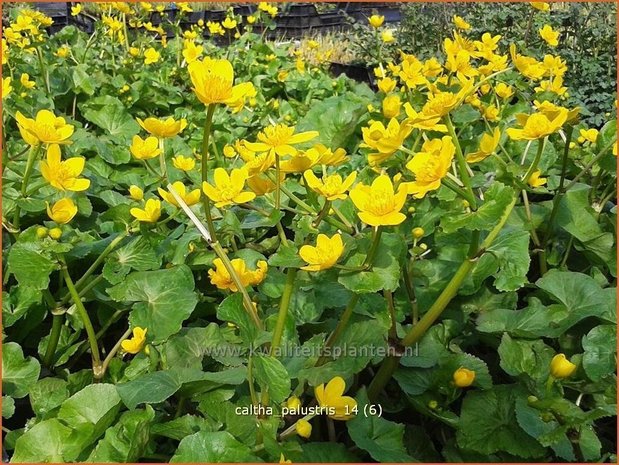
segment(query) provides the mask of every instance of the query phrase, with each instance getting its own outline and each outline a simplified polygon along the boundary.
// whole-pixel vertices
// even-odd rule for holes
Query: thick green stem
[[[522,179],[523,183],[528,183],[528,182],[532,175],[537,169],[539,163],[541,159],[542,155],[546,142],[546,137],[542,140],[538,141],[538,149],[535,157],[531,165]]]
[[[65,263],[63,263],[62,270],[66,284],[86,330],[91,350],[93,365],[93,373],[96,380],[98,378],[101,368],[101,363],[99,350],[96,335],[92,323],[86,310],[78,294],[74,284],[69,274]]]
[[[45,366],[46,366],[50,369],[53,365],[55,353],[58,345],[64,320],[64,313],[59,314],[53,314],[52,327],[43,361]]]
[[[128,231],[124,231],[111,241],[108,245],[92,264],[86,271],[83,275],[75,284],[76,287],[79,288],[83,285],[86,280],[99,266],[111,252],[115,250],[116,246],[130,233]]]
[[[33,145],[30,149],[27,160],[24,175],[22,182],[20,193],[22,198],[26,197],[27,192],[28,188],[28,184],[34,168],[34,163],[39,151],[40,145]],[[16,202],[13,221],[13,225],[15,229],[19,229],[20,217],[21,210],[18,204]]]
[[[380,226],[378,226],[374,229],[373,240],[370,249],[363,264],[363,267],[369,268],[371,265],[374,259],[380,244],[380,239],[382,234],[382,230]]]
[[[275,355],[280,346],[284,328],[292,295],[294,288],[295,279],[298,271],[296,268],[289,268],[287,272],[287,277],[285,286],[281,297],[279,310],[275,328],[274,329],[270,352],[271,356]]]
[[[122,342],[130,336],[133,330],[130,327],[120,338],[112,349],[106,357],[101,366],[101,368],[98,373],[94,374],[96,379],[102,379],[104,376],[108,366],[111,361],[120,348],[121,348]]]
[[[326,348],[332,347],[333,345],[339,338],[346,327],[350,318],[359,299],[359,294],[353,294],[338,323],[335,329],[323,346]],[[327,361],[327,356],[322,356],[317,360],[316,366],[320,366]]]
[[[43,56],[39,48],[40,47],[35,47],[36,53],[38,58],[41,74],[41,75],[44,79],[46,91],[48,97],[51,97],[51,90],[49,78],[49,74],[43,60]]]
[[[203,137],[202,148],[201,171],[202,183],[208,182],[208,151],[209,143],[212,127],[214,112],[216,108],[216,104],[210,104],[208,107]],[[207,226],[212,239],[216,241],[216,235],[210,208],[210,200],[201,188],[203,206],[207,222]]]
[[[167,170],[165,156],[165,145],[164,138],[159,138],[159,146],[160,152],[159,156],[160,164],[160,168],[161,176],[163,180],[167,180]]]
[[[468,201],[472,210],[477,210],[477,202],[473,191],[466,160],[463,153],[454,127],[448,113],[444,119],[449,133],[456,148],[456,158],[459,174],[466,191],[469,197]]]
[[[275,209],[280,211],[281,199],[281,177],[280,158],[278,154],[275,154],[275,164],[276,172],[275,179],[276,183],[275,198]]]
[[[432,325],[439,317],[451,301],[457,294],[460,287],[476,263],[477,257],[473,258],[467,258],[461,265],[445,288],[428,311],[410,331],[401,342],[403,346],[407,347],[418,342]],[[368,388],[368,395],[371,400],[376,399],[378,395],[390,379],[397,368],[399,364],[399,358],[392,356],[384,360],[379,370]],[[515,196],[505,210],[499,222],[488,235],[482,244],[477,255],[481,254],[491,245],[503,228],[516,203],[517,199]]]

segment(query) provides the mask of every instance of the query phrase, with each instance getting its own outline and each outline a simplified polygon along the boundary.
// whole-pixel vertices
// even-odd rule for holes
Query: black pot
[[[330,67],[330,72],[336,77],[344,73],[348,77],[359,82],[365,83],[371,86],[375,86],[375,79],[372,70],[366,66],[351,64],[344,64],[335,62],[331,62]]]

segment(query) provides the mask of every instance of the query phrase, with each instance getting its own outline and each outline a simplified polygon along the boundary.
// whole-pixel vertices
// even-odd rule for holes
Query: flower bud
[[[49,235],[52,239],[57,240],[62,236],[62,230],[59,228],[53,228],[49,230]]]
[[[475,376],[475,372],[467,369],[463,367],[460,367],[454,372],[453,377],[454,384],[458,387],[462,388],[470,386],[474,382]]]
[[[129,189],[130,196],[133,200],[140,201],[143,199],[143,190],[137,186],[133,185],[131,185]]]
[[[572,375],[576,369],[576,365],[572,363],[567,359],[565,355],[561,353],[554,356],[550,364],[550,372],[553,377],[557,379],[563,379],[568,377]]]
[[[298,435],[304,438],[309,438],[311,434],[312,430],[312,426],[311,425],[307,420],[301,419],[297,421],[295,428]]]
[[[420,227],[417,227],[412,230],[412,234],[415,239],[419,239],[423,237],[425,233],[424,229]]]
[[[291,396],[287,401],[286,403],[286,407],[291,411],[295,411],[299,410],[302,404],[299,398],[295,396]]]
[[[39,227],[38,229],[37,227],[36,234],[37,238],[42,239],[48,236],[48,229],[44,227]]]
[[[423,243],[419,243],[421,244],[418,244],[419,248],[423,251],[425,252],[428,248],[427,244]]]
[[[438,402],[436,400],[432,400],[428,402],[428,408],[432,410],[436,410],[438,406]]]
[[[416,212],[416,208],[413,206],[412,206],[408,208],[408,213],[414,213]]]

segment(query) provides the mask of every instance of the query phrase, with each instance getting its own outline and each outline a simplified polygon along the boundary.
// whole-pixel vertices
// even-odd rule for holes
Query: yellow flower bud
[[[474,382],[475,376],[475,372],[467,369],[463,367],[460,367],[454,372],[453,377],[454,384],[458,387],[462,388],[470,386]]]
[[[421,244],[418,244],[419,248],[423,251],[426,251],[428,248],[427,244],[423,243],[419,243]]]
[[[572,375],[576,369],[576,365],[569,361],[564,354],[561,353],[554,356],[550,364],[550,372],[553,377],[557,379],[563,379],[568,377]]]
[[[420,227],[417,227],[412,230],[412,234],[415,239],[419,239],[423,237],[425,233],[424,229]]]
[[[307,420],[301,419],[297,421],[295,428],[298,435],[304,438],[309,438],[311,434],[312,430],[312,426],[311,425]]]
[[[436,400],[432,400],[428,402],[428,408],[432,410],[433,410],[437,409],[438,405],[438,402]]]
[[[143,199],[144,194],[142,189],[137,186],[133,185],[131,185],[129,189],[130,196],[133,200],[140,201]]]
[[[414,213],[416,212],[416,208],[413,206],[412,206],[408,208],[408,213]]]
[[[299,398],[295,396],[291,396],[287,401],[286,403],[286,407],[291,411],[295,411],[299,410],[302,404]]]
[[[62,230],[59,228],[51,228],[53,229],[49,230],[49,235],[52,239],[57,240],[62,236]]]
[[[44,227],[39,227],[38,229],[37,227],[36,234],[37,238],[42,239],[48,236],[48,229]]]

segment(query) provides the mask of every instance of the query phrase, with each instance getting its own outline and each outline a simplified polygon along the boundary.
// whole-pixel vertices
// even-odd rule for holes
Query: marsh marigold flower
[[[355,416],[353,412],[358,403],[351,397],[343,395],[346,388],[345,382],[343,378],[336,376],[326,384],[317,385],[314,392],[316,399],[320,407],[327,409],[333,409],[336,411],[328,417],[337,420],[347,421]]]
[[[469,163],[474,163],[479,162],[483,160],[495,152],[500,140],[500,132],[498,128],[495,128],[492,133],[493,134],[484,133],[481,138],[478,150],[467,155],[466,160]]]
[[[554,356],[550,364],[550,372],[553,377],[557,379],[563,379],[568,377],[572,375],[575,371],[577,367],[576,365],[568,360],[564,354],[561,353]]]
[[[188,192],[185,186],[182,182],[178,181],[172,184],[173,188],[182,200],[189,206],[191,206],[199,202],[200,198],[200,190],[198,189]],[[178,203],[173,195],[169,192],[161,188],[158,188],[158,193],[164,200],[177,207],[179,207]]]
[[[400,212],[406,200],[407,195],[406,190],[400,187],[396,194],[392,182],[388,175],[381,175],[373,181],[371,186],[362,184],[358,184],[350,191],[349,195],[355,206],[359,210],[358,215],[363,222],[371,226],[384,226],[397,225],[403,222],[407,218],[404,214]]]
[[[378,81],[378,86],[379,90],[387,94],[391,92],[395,89],[397,85],[397,81],[391,78],[387,77]]]
[[[511,97],[514,93],[513,87],[509,86],[502,82],[501,82],[496,85],[496,86],[494,90],[498,97],[499,97],[503,99],[507,99]]]
[[[131,354],[136,354],[140,352],[143,348],[146,341],[146,337],[147,329],[143,329],[139,327],[135,327],[132,331],[132,337],[121,342],[121,346],[124,351]]]
[[[220,208],[234,204],[241,204],[249,202],[256,197],[255,192],[243,191],[248,176],[248,172],[246,168],[233,169],[229,175],[224,168],[217,168],[214,173],[214,180],[215,186],[207,182],[203,182],[202,187],[203,192],[214,202],[216,207]]]
[[[321,271],[333,267],[341,256],[344,250],[344,245],[340,234],[336,234],[330,238],[324,234],[319,234],[317,238],[316,246],[306,245],[302,246],[299,251],[300,257],[309,264],[300,269],[308,271]]]
[[[85,191],[90,185],[90,180],[78,177],[83,171],[85,164],[85,157],[74,157],[64,161],[61,160],[61,153],[59,144],[49,144],[47,152],[46,160],[40,162],[40,168],[42,176],[55,188],[60,190],[79,191]]]
[[[55,53],[53,54],[56,56],[60,58],[66,58],[69,56],[71,49],[66,45],[62,45],[64,46],[59,47]]]
[[[389,119],[397,117],[400,113],[401,107],[402,106],[400,98],[398,95],[389,95],[383,99],[382,106],[383,116]]]
[[[130,147],[130,151],[135,158],[139,160],[143,160],[150,159],[156,157],[161,153],[161,149],[159,147],[159,143],[158,138],[151,136],[143,140],[139,135],[135,135],[132,140],[132,144]]]
[[[154,223],[158,221],[161,215],[161,204],[160,200],[156,199],[148,199],[145,204],[145,209],[131,208],[130,213],[131,215],[141,222]]]
[[[174,167],[185,172],[190,171],[194,169],[196,163],[194,158],[186,157],[180,155],[172,159]]]
[[[516,116],[519,124],[523,129],[509,128],[506,131],[509,137],[514,140],[534,140],[543,138],[559,130],[566,121],[568,116],[568,112],[566,108],[561,108],[554,117],[553,119],[549,119],[549,117],[542,113],[535,113],[531,115],[521,114]]]
[[[188,64],[192,63],[199,59],[202,54],[204,50],[203,46],[199,45],[196,45],[193,41],[189,40],[185,40],[183,49],[182,54],[184,58]]]
[[[61,117],[56,117],[50,110],[40,110],[37,114],[35,119],[28,118],[18,111],[16,113],[16,119],[20,133],[25,142],[30,145],[37,145],[41,143],[48,144],[66,144],[70,143],[69,139],[74,131],[74,126],[66,123],[65,119]]]
[[[458,387],[462,388],[471,386],[475,379],[475,372],[464,367],[460,367],[454,372],[453,377],[454,384]]]
[[[131,185],[129,189],[129,192],[130,196],[133,200],[140,201],[144,198],[144,194],[143,190],[139,187],[135,185]]]
[[[540,37],[549,45],[552,47],[556,47],[558,45],[558,41],[560,34],[558,31],[554,31],[550,25],[544,25],[542,29],[539,30]]]
[[[440,124],[441,116],[427,116],[420,112],[418,113],[409,102],[405,102],[404,107],[407,117],[402,124],[418,129],[426,131],[433,131],[446,133],[448,130],[446,124]]]
[[[356,178],[357,172],[355,171],[349,174],[344,181],[339,174],[327,175],[323,176],[322,179],[317,178],[313,171],[308,170],[304,172],[304,177],[309,187],[320,195],[331,201],[339,199],[343,201],[347,197],[346,192],[350,189]]]
[[[412,129],[409,125],[401,124],[393,117],[386,127],[380,122],[370,122],[370,126],[362,128],[363,139],[364,143],[360,145],[377,151],[368,155],[368,161],[371,166],[376,166],[394,154],[403,144],[405,140],[410,134]]]
[[[405,184],[408,194],[412,194],[416,198],[423,198],[429,191],[436,190],[441,186],[441,181],[447,174],[451,165],[455,152],[455,147],[450,136],[445,136],[441,139],[435,139],[427,141],[422,148],[424,151],[416,154],[411,161],[407,163],[406,167],[415,175],[415,181]]]
[[[247,263],[242,259],[236,258],[230,261],[233,268],[240,279],[241,283],[244,287],[256,285],[262,282],[266,276],[268,268],[267,262],[263,260],[258,261],[256,265],[257,269],[253,271],[247,269]],[[213,260],[214,269],[210,269],[208,273],[212,284],[221,289],[227,289],[237,293],[238,289],[224,265],[221,259],[217,258]]]
[[[73,16],[77,16],[82,10],[82,5],[79,3],[74,6],[71,7],[71,15]]]
[[[288,155],[296,156],[299,150],[293,146],[295,145],[307,142],[313,139],[320,134],[316,131],[309,131],[295,134],[295,127],[282,124],[278,124],[267,127],[257,135],[258,141],[253,143],[246,142],[245,145],[248,149],[254,152],[265,152],[282,157]]]
[[[385,29],[381,34],[381,39],[385,44],[391,43],[395,41],[395,36],[394,38],[393,30],[389,29]]]
[[[541,177],[541,171],[539,170],[535,170],[531,175],[527,181],[530,186],[536,188],[536,187],[540,187],[546,184],[547,180],[547,178],[545,178]]]
[[[303,419],[300,419],[296,422],[295,426],[295,430],[296,432],[299,436],[308,439],[311,435],[312,430],[312,426],[307,420]]]
[[[529,2],[532,7],[540,11],[546,12],[550,11],[550,4],[546,2],[532,1],[534,2]]]
[[[471,25],[461,17],[457,15],[453,15],[453,21],[454,25],[457,29],[466,30],[467,30],[471,29]]]
[[[594,128],[590,128],[592,129],[580,129],[579,132],[580,136],[586,141],[590,142],[592,144],[596,142],[599,134],[598,130]]]
[[[152,135],[159,138],[169,138],[177,135],[187,127],[187,121],[183,118],[176,120],[172,117],[161,120],[153,117],[149,117],[144,120],[137,118],[136,119],[140,126]]]
[[[10,93],[13,89],[11,85],[11,77],[7,77],[2,79],[2,99],[6,98]]]
[[[234,86],[234,73],[232,65],[228,60],[222,59],[213,59],[206,57],[202,60],[196,60],[188,65],[189,74],[193,85],[193,89],[200,101],[206,105],[215,104],[225,104],[229,105],[232,102],[237,102],[254,89],[252,83],[244,83]]]
[[[66,224],[70,222],[74,217],[77,213],[78,209],[74,202],[69,198],[64,198],[54,203],[50,208],[49,202],[47,205],[47,213],[50,219],[54,221],[59,224]]]
[[[160,54],[158,51],[151,47],[144,52],[144,64],[148,65],[151,64],[157,63],[160,59]]]
[[[22,86],[26,89],[32,89],[36,87],[36,85],[35,81],[30,80],[30,76],[26,73],[22,73],[20,78],[20,82]]]
[[[373,15],[368,18],[368,20],[369,24],[374,28],[378,28],[383,25],[385,18],[384,16],[377,15]]]

